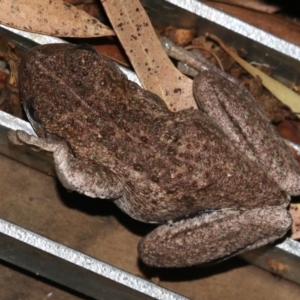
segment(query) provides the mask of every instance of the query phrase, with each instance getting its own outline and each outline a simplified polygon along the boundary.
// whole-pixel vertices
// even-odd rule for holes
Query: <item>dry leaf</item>
[[[291,204],[290,207],[289,211],[291,214],[293,221],[292,227],[291,229],[292,233],[291,238],[296,239],[300,239],[300,204]]]
[[[263,72],[258,69],[259,68],[254,67],[240,57],[233,51],[228,48],[220,39],[213,35],[208,34],[207,36],[211,39],[217,42],[224,51],[228,54],[242,67],[250,74],[254,77],[258,76],[261,80],[264,87],[270,91],[273,95],[283,103],[289,107],[293,112],[298,113],[300,112],[300,95],[296,93],[290,89],[280,82],[272,78]]]
[[[162,35],[165,36],[171,40],[176,44],[179,46],[185,46],[191,43],[195,37],[196,33],[196,30],[192,29],[177,28],[173,26],[169,26],[163,30]]]
[[[101,1],[113,27],[127,54],[144,88],[160,96],[166,103],[170,110],[175,111],[192,107],[197,108],[192,92],[192,80],[183,75],[172,63],[162,48],[148,17],[143,8],[138,0],[126,0],[122,1],[114,0],[101,0]]]
[[[129,60],[124,51],[124,50],[120,44],[116,40],[116,39],[108,37],[104,37],[100,39],[92,46],[97,50],[97,51],[113,60],[114,61],[128,68],[130,64]]]
[[[5,82],[5,87],[2,91],[5,95],[3,102],[0,106],[0,109],[6,110],[10,113],[19,118],[23,118],[24,116],[19,96],[18,81],[18,71],[20,59],[15,52],[15,45],[12,43],[8,43],[8,52],[4,53],[0,52],[0,58],[4,60],[8,63],[10,71],[8,76]]]
[[[54,36],[63,37],[94,37],[114,35],[114,32],[95,18],[69,4],[64,2],[61,0],[53,0],[49,1],[43,0],[2,0],[0,3],[0,23],[10,27],[16,28],[22,30]]]

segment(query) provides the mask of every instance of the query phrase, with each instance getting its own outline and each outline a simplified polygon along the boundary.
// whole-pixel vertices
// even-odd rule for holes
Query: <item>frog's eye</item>
[[[23,106],[28,119],[29,119],[30,123],[34,122],[36,123],[40,123],[40,119],[39,119],[33,106],[33,97],[29,97],[26,101],[23,102]]]
[[[23,101],[23,106],[27,117],[32,126],[39,137],[46,137],[47,135],[41,124],[39,117],[38,117],[33,105],[34,100],[33,97],[30,97]]]

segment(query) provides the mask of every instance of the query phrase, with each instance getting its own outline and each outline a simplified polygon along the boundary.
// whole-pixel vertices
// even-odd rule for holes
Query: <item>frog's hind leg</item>
[[[233,256],[246,251],[251,250],[264,245],[270,243],[283,236],[291,226],[291,218],[285,207],[268,207],[239,211],[230,209],[211,212],[202,214],[197,217],[183,220],[161,226],[156,229],[141,240],[138,247],[138,251],[142,261],[149,265],[159,267],[183,267],[211,262]]]
[[[262,111],[257,102],[246,88],[229,76],[219,72],[211,71],[203,71],[194,79],[193,86],[193,91],[197,102],[200,108],[208,114],[216,125],[221,129],[241,152],[246,154],[249,159],[259,162],[264,171],[270,175],[275,180],[282,190],[291,195],[300,195],[300,168],[283,140],[276,131]]]
[[[25,144],[53,153],[55,167],[58,178],[64,187],[69,190],[78,192],[94,198],[111,199],[121,198],[123,189],[119,181],[114,176],[99,165],[95,165],[87,161],[77,159],[71,152],[65,141],[59,139],[49,138],[40,138],[29,135],[23,131],[19,131],[15,132],[11,132],[10,140]]]

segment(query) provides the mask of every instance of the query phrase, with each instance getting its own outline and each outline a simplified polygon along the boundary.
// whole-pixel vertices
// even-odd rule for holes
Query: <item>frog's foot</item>
[[[23,131],[9,131],[9,139],[15,144],[26,144],[48,152],[52,152],[57,176],[64,187],[69,190],[78,192],[94,198],[102,198],[115,199],[122,196],[122,187],[119,181],[114,176],[99,165],[94,165],[87,161],[78,160],[71,152],[65,141],[54,137],[48,138],[40,138],[30,135]]]
[[[58,140],[45,138],[41,138],[31,135],[30,136],[27,132],[20,130],[15,131],[13,130],[9,130],[8,133],[8,138],[11,143],[15,145],[28,145],[32,147],[32,149],[39,150],[43,150],[49,152],[54,152],[56,149],[59,142]]]
[[[161,226],[156,229],[141,240],[138,247],[138,251],[141,258],[148,265],[160,267],[183,267],[211,262],[230,257],[246,251],[254,249],[272,242],[285,235],[291,224],[291,218],[286,208],[278,207],[267,207],[241,211],[233,210],[222,210],[203,214],[197,217],[183,220]]]
[[[283,140],[276,131],[262,111],[258,104],[250,93],[245,87],[233,80],[227,75],[214,71],[203,71],[194,79],[193,86],[193,91],[197,102],[200,108],[206,112],[217,126],[221,129],[241,152],[246,154],[250,160],[257,161],[264,170],[267,173],[275,180],[282,190],[291,195],[300,195],[300,170],[298,165]]]

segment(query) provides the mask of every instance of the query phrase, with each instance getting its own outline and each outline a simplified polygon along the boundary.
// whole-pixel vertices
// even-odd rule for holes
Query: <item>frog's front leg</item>
[[[269,207],[257,208],[250,210],[238,210],[226,209],[202,214],[196,217],[162,225],[153,231],[140,241],[138,249],[141,259],[148,265],[160,267],[182,267],[195,265],[214,261],[225,258],[260,247],[283,237],[291,225],[292,221],[290,216],[285,207]]]
[[[71,191],[76,191],[90,197],[99,198],[116,199],[122,197],[122,187],[119,181],[111,174],[99,165],[94,165],[89,162],[82,160],[78,160],[71,152],[66,142],[60,139],[50,138],[40,138],[29,135],[23,131],[10,131],[10,140],[22,142],[21,143],[36,147],[45,151],[53,153],[54,162],[58,178],[65,188]]]

